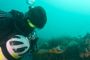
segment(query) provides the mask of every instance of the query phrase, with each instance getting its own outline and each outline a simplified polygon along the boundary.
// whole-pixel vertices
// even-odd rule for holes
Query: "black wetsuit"
[[[9,12],[5,12],[0,10],[0,46],[3,53],[6,58],[10,60],[17,60],[13,58],[8,52],[6,46],[6,42],[11,38],[14,36],[20,34],[18,35],[22,34],[22,33],[18,31],[15,25],[16,22],[18,19],[19,21],[22,20],[23,14],[22,16],[22,12],[21,15],[18,11],[12,10],[12,11],[8,13]],[[15,15],[17,16],[14,16]],[[19,22],[17,22],[17,23],[18,23]],[[15,21],[15,20],[16,20],[16,21]]]
[[[23,13],[22,12],[18,12],[18,11],[13,10],[11,11],[8,13],[9,12],[0,11],[0,42],[4,41],[5,41],[9,38],[11,38],[11,36],[17,34],[27,36],[32,32],[31,30],[33,29],[30,29],[30,27],[27,22],[28,21],[23,21]],[[1,44],[2,43],[0,43],[0,44]]]

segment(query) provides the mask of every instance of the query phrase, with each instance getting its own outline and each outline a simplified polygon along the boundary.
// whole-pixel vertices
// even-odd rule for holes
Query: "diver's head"
[[[25,16],[26,16],[26,20],[24,21],[27,21],[30,27],[33,28],[41,28],[39,29],[43,28],[46,23],[47,19],[45,10],[43,10],[45,9],[40,6],[36,6],[38,7],[30,8],[29,10]]]
[[[22,30],[26,33],[28,34],[32,32],[35,28],[39,28],[39,29],[43,28],[47,21],[47,18],[46,13],[44,9],[45,8],[40,7],[42,6],[36,6],[38,7],[30,8],[29,10],[25,15],[22,21],[23,26],[19,28],[21,28],[21,30]]]

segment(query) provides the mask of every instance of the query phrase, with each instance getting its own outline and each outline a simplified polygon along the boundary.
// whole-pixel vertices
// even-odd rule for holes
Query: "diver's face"
[[[27,20],[27,19],[28,18],[24,19],[23,24],[23,28],[22,29],[26,34],[26,36],[30,34],[35,28],[32,28],[29,24]]]
[[[30,34],[33,30],[37,28],[31,21],[29,15],[28,17],[28,12],[27,12],[24,17],[23,22],[25,32]]]

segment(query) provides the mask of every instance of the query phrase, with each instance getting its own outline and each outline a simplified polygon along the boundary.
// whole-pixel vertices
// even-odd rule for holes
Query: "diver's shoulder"
[[[0,11],[0,20],[4,20],[11,19],[12,18],[12,14],[9,13],[5,11],[1,10]]]
[[[23,13],[19,11],[15,10],[11,10],[9,13],[13,14],[11,15],[16,15],[17,14],[18,15],[22,15],[23,17]]]

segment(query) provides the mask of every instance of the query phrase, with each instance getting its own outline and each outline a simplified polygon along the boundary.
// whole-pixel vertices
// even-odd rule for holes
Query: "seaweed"
[[[75,60],[75,58],[74,57],[77,57],[77,59],[76,60],[78,60],[79,59],[80,60],[80,58],[79,58],[79,50],[78,50],[78,47],[76,46],[77,44],[76,45],[74,44],[75,42],[78,42],[79,39],[75,37],[69,37],[69,36],[61,36],[57,38],[53,38],[51,40],[47,40],[47,42],[45,42],[45,43],[39,46],[39,49],[51,49],[60,45],[62,45],[64,48],[67,48],[67,51],[63,53],[60,54],[51,54],[51,53],[47,53],[47,54],[35,54],[33,55],[34,57],[33,57],[33,60]],[[73,45],[69,45],[70,42],[72,42],[73,43]],[[78,52],[77,54],[74,53]],[[76,41],[73,43],[73,41]],[[75,51],[77,49],[77,51]],[[73,47],[75,47],[73,48]],[[70,49],[70,50],[69,49]],[[78,56],[77,55],[78,55]],[[72,57],[73,57],[73,58]]]
[[[62,47],[66,49],[66,51],[60,54],[49,53],[41,54],[32,54],[33,58],[32,56],[31,60],[82,60],[80,56],[80,54],[84,49],[84,45],[85,47],[83,38],[72,37],[66,36],[61,36],[57,38],[53,38],[49,40],[44,40],[43,44],[41,41],[39,42],[37,43],[39,43],[38,48],[39,49],[47,49],[48,50],[56,47],[60,45],[64,46]],[[41,42],[42,44],[40,44]],[[43,39],[42,38],[42,40],[43,40]]]

